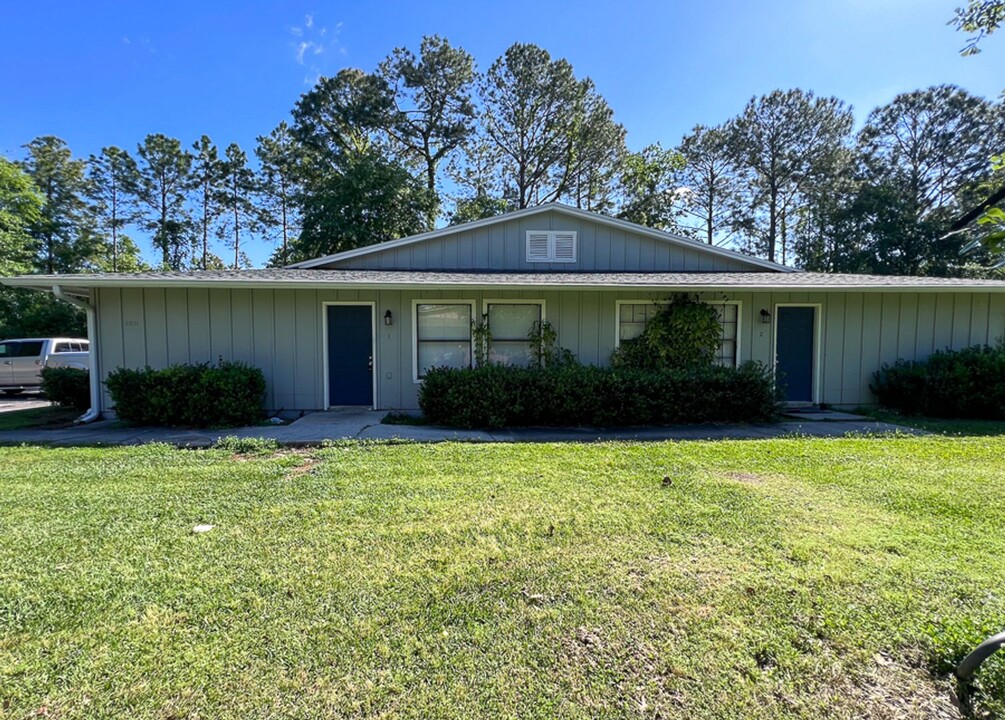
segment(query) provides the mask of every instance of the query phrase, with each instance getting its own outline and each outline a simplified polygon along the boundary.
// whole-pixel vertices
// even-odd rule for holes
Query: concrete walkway
[[[116,421],[102,421],[68,428],[7,431],[0,432],[0,444],[40,444],[64,446],[127,445],[161,442],[183,447],[207,447],[224,437],[274,439],[283,446],[311,446],[338,439],[405,440],[423,442],[456,441],[491,442],[589,442],[615,440],[630,441],[745,439],[765,439],[797,434],[815,437],[839,437],[851,433],[893,433],[925,434],[920,431],[856,416],[825,422],[823,418],[791,420],[763,425],[706,425],[604,429],[578,428],[526,428],[486,431],[472,431],[416,425],[382,425],[383,411],[361,410],[339,410],[309,414],[288,425],[237,428],[218,431],[128,427]]]

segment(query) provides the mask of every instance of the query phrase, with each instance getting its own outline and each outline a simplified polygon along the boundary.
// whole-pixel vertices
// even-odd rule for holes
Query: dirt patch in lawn
[[[892,658],[884,654],[877,654],[866,675],[857,683],[847,682],[843,689],[863,713],[862,717],[931,720],[960,720],[963,716],[952,700],[952,689],[948,680],[935,679],[929,672],[911,662]]]

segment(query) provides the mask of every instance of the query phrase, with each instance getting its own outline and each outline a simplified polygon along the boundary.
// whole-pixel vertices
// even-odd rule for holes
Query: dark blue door
[[[332,305],[327,308],[328,338],[328,367],[329,405],[364,405],[369,406],[373,405],[372,311],[369,306],[345,305]]]
[[[796,402],[813,402],[813,369],[815,337],[815,307],[777,307],[776,367],[779,382],[785,389],[784,396],[787,401]]]

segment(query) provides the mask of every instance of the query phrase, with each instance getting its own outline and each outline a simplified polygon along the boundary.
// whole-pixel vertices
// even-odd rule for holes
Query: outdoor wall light
[[[392,313],[389,308],[384,315],[384,324],[387,326],[391,326],[393,323],[393,318]]]
[[[766,309],[760,309],[760,318],[762,323],[767,324],[771,323],[771,313]]]

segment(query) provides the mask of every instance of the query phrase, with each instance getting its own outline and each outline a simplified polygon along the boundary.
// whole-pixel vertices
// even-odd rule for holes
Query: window
[[[486,314],[491,338],[489,342],[487,356],[490,362],[523,367],[530,366],[534,360],[531,350],[531,344],[528,336],[535,324],[542,320],[543,310],[541,302],[525,303],[510,303],[502,302],[486,302]]]
[[[428,369],[435,367],[467,368],[472,366],[472,327],[473,303],[430,303],[416,304],[415,320],[416,354],[416,379],[422,379]]]
[[[716,357],[716,364],[728,367],[735,367],[737,363],[738,323],[738,305],[734,303],[717,303],[713,305],[717,312],[722,330],[719,350]]]
[[[735,367],[737,363],[737,354],[739,331],[738,303],[732,302],[710,303],[715,308],[722,330],[719,347],[715,360],[717,364],[729,367]],[[659,305],[652,303],[626,303],[620,303],[618,319],[618,343],[636,339],[641,335],[647,323],[659,310]]]
[[[61,342],[56,344],[53,353],[63,353],[72,352],[72,343],[66,342]]]
[[[551,262],[556,263],[575,262],[577,253],[577,233],[573,231],[527,231],[526,261],[531,262]]]
[[[38,357],[41,355],[44,341],[26,341],[20,343],[17,355],[19,357]]]
[[[18,353],[18,343],[14,342],[2,342],[0,345],[0,357],[4,358],[15,357]]]

